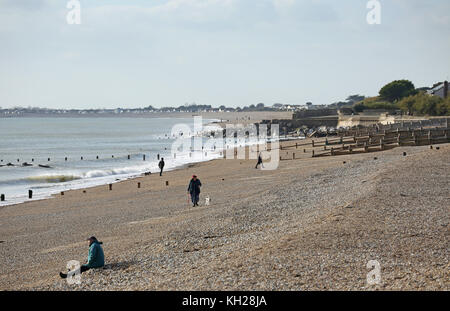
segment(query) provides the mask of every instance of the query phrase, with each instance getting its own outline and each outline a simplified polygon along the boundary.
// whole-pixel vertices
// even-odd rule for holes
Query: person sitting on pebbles
[[[95,268],[100,268],[104,266],[104,253],[101,244],[103,243],[98,241],[95,236],[91,236],[87,241],[89,241],[89,248],[88,259],[87,263],[81,266],[80,269],[80,273],[82,273],[90,269]],[[64,273],[60,272],[60,277],[63,278],[67,278],[67,273]]]

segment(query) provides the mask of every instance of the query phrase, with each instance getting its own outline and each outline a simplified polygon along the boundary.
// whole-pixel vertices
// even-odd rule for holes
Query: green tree
[[[396,80],[383,86],[379,92],[380,97],[388,101],[393,102],[397,101],[405,97],[416,94],[415,85],[409,80]]]
[[[353,110],[358,113],[362,112],[364,110],[368,108],[364,105],[365,104],[361,102],[359,103],[358,103],[353,106]]]
[[[445,98],[447,99],[441,101],[441,102],[437,104],[437,111],[438,115],[442,115],[442,116],[446,115],[446,116],[450,115],[450,97]]]
[[[409,114],[420,115],[430,115],[437,116],[446,115],[450,115],[450,102],[449,98],[445,99],[445,100],[437,96],[432,96],[424,92],[419,92],[418,94],[409,96],[402,99],[398,104],[401,109],[406,112],[406,110]]]
[[[415,103],[416,99],[419,94],[417,95],[411,95],[400,100],[398,104],[400,109],[404,112],[406,112],[410,115],[414,114],[413,113],[413,107]]]

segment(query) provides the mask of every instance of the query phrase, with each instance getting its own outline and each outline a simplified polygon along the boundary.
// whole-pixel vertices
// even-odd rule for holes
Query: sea
[[[221,157],[222,149],[209,145],[208,150],[194,147],[193,139],[201,139],[202,145],[207,138],[205,134],[220,129],[209,119],[201,119],[201,131],[194,127],[194,118],[151,118],[115,117],[25,117],[21,118],[0,118],[0,194],[4,194],[5,200],[0,202],[0,206],[20,203],[29,200],[28,193],[32,189],[34,200],[47,198],[54,194],[64,191],[108,184],[136,177],[149,172],[158,173],[158,153],[165,161],[165,171],[172,170],[190,163],[206,161]],[[179,145],[183,144],[193,146],[187,149],[180,148],[173,152],[172,147],[175,142]],[[173,130],[181,126],[186,129],[183,133]]]

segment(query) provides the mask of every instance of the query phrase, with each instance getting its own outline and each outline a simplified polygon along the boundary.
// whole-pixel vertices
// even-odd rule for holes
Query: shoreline
[[[54,190],[46,194],[42,194],[41,197],[31,199],[25,198],[20,202],[13,202],[9,204],[7,203],[8,199],[7,199],[0,205],[0,209],[3,207],[19,205],[28,202],[43,200],[49,200],[53,198],[62,192],[67,193],[71,191],[84,190],[100,187],[106,186],[110,184],[115,184],[144,177],[147,172],[140,173],[133,173],[129,176],[121,177],[114,175],[110,175],[111,179],[114,178],[114,180],[105,181],[95,185],[88,185],[80,184],[79,187],[65,188],[62,190]],[[207,162],[219,159],[217,158],[213,158],[195,162],[188,162],[175,166],[163,171],[168,172],[176,170],[181,170],[189,166],[194,164]],[[159,173],[155,171],[149,175],[155,175]],[[60,182],[60,187],[64,187],[64,183]],[[33,197],[37,194],[33,193]],[[82,180],[81,178],[78,180]]]
[[[292,118],[293,112],[289,111],[249,111],[243,112],[198,112],[194,113],[188,112],[162,112],[154,113],[136,114],[132,113],[120,114],[63,114],[60,115],[56,114],[38,114],[16,115],[0,115],[0,119],[19,118],[146,118],[150,119],[155,118],[191,118],[195,116],[201,116],[205,119],[216,119],[226,121],[233,123],[236,121],[245,122],[243,121],[251,122],[260,121],[264,119],[288,119]]]
[[[92,178],[81,175],[77,178],[64,183],[63,182],[55,183],[48,183],[48,188],[47,193],[39,193],[41,188],[45,189],[47,185],[44,183],[34,190],[34,185],[32,184],[24,188],[23,193],[19,188],[19,192],[12,189],[13,193],[2,192],[6,197],[6,201],[0,202],[0,206],[7,206],[14,205],[33,200],[37,200],[48,199],[63,191],[77,190],[106,185],[110,183],[117,183],[116,179],[125,180],[136,178],[151,170],[145,167],[150,164],[145,165],[139,164],[134,164],[134,166],[143,166],[141,172],[137,169],[134,170],[138,172],[123,173],[115,172],[98,177]],[[204,121],[203,130],[206,130],[206,127],[216,128],[225,126],[219,116],[228,115],[235,115],[244,116],[251,115],[247,118],[255,123],[259,116],[264,115],[272,114],[272,112],[251,112],[249,113],[206,113],[201,114]],[[195,155],[192,159],[185,159],[187,163],[175,164],[169,170],[181,168],[186,164],[208,161],[212,158],[218,158],[220,150],[212,150],[207,152],[212,156],[206,157],[201,154],[201,159],[195,159]],[[164,117],[171,118],[184,118],[193,116],[195,114],[185,113],[165,113],[151,116],[159,119]],[[33,199],[29,199],[25,193],[29,190],[33,190]],[[54,172],[43,172],[44,175],[50,175]],[[151,160],[147,160],[148,163],[155,162]],[[153,174],[154,169],[151,169]],[[122,116],[126,118],[128,116]]]
[[[67,193],[71,191],[94,189],[95,188],[107,186],[110,184],[117,184],[123,182],[135,180],[145,176],[149,172],[144,172],[140,173],[133,173],[132,175],[120,178],[115,178],[115,180],[106,181],[96,185],[86,185],[80,184],[80,187],[74,187],[62,190],[54,190],[47,194],[43,194],[38,198],[31,199],[24,197],[22,202],[15,202],[8,204],[6,200],[0,204],[0,208],[8,206],[13,206],[29,202],[49,200],[59,196],[61,192]],[[169,168],[163,172],[169,172],[177,170],[182,170],[186,168],[194,165],[208,162],[218,160],[226,160],[218,154],[224,153],[226,149],[223,149],[213,152],[218,153],[217,157],[211,159],[207,159],[194,162],[188,162]],[[303,142],[306,138],[298,137],[300,138],[294,138],[290,137],[288,138],[280,137],[279,140],[280,143],[294,140]],[[246,145],[245,147],[236,147],[236,150],[244,149],[246,154],[248,154],[248,149],[250,145]],[[159,173],[157,171],[153,172],[149,171],[151,175],[155,175]],[[270,144],[270,141],[266,141],[266,144]],[[61,183],[60,187],[64,187],[63,183]],[[115,176],[116,175],[111,175],[111,178]],[[35,192],[33,195],[36,196]],[[260,145],[265,143],[261,143]]]
[[[78,188],[74,188],[62,191],[65,195],[72,192],[77,191],[97,190],[97,189],[108,186],[110,184],[118,184],[126,182],[136,181],[142,178],[146,177],[145,173],[141,173],[138,175],[129,177],[98,185],[94,185],[83,187]],[[4,205],[0,205],[0,209],[7,207],[12,207],[28,203],[29,202],[34,202],[51,200],[60,196],[60,192],[55,192],[43,198],[29,199],[24,200],[26,201],[21,202],[8,204]],[[187,169],[186,168],[195,166],[197,164],[206,163],[211,161],[222,160],[217,158],[198,162],[191,162],[179,165],[169,169],[169,170],[163,172],[164,174],[170,172]],[[157,172],[149,174],[150,176],[160,174]]]

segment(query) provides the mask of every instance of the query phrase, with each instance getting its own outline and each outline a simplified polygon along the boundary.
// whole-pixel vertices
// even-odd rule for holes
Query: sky
[[[450,0],[381,0],[381,24],[370,25],[367,21],[367,0],[92,0],[81,0],[81,24],[68,24],[66,18],[71,9],[67,8],[68,0],[0,0],[0,107],[90,108],[117,108],[180,106],[193,103],[204,105],[238,107],[261,103],[269,106],[275,103],[296,104],[329,104],[346,99],[349,94],[376,96],[383,85],[396,79],[410,79],[417,87],[430,86],[436,82],[450,79]]]

